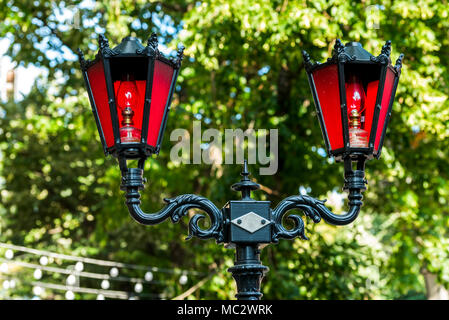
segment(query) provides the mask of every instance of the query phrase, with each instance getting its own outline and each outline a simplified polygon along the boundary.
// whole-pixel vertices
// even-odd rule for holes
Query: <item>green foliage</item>
[[[0,118],[1,178],[0,241],[63,252],[158,266],[198,270],[207,273],[214,267],[218,273],[189,298],[232,298],[236,287],[225,269],[232,265],[233,253],[210,241],[192,240],[184,243],[187,220],[173,226],[168,222],[147,229],[130,220],[119,189],[120,177],[116,161],[103,156],[77,61],[71,57],[77,47],[94,52],[96,48],[96,32],[105,32],[113,46],[129,33],[145,41],[154,30],[171,50],[181,41],[186,47],[186,56],[178,82],[181,88],[175,95],[160,157],[147,161],[145,174],[149,181],[142,198],[145,211],[160,210],[163,198],[185,193],[197,193],[209,198],[219,205],[238,197],[228,187],[238,179],[239,166],[176,165],[169,161],[169,133],[175,128],[191,129],[195,114],[201,114],[203,128],[279,129],[279,169],[275,176],[259,176],[256,166],[251,168],[256,181],[277,192],[270,195],[260,191],[254,196],[275,203],[284,197],[296,193],[299,185],[311,188],[313,197],[325,197],[327,192],[342,185],[343,167],[319,154],[323,144],[302,62],[301,50],[305,49],[320,60],[328,58],[335,39],[361,42],[368,51],[377,54],[385,40],[392,39],[392,59],[405,52],[404,65],[381,160],[367,163],[368,188],[360,221],[344,228],[307,224],[310,241],[284,241],[262,250],[262,261],[271,269],[263,283],[265,299],[361,299],[405,297],[410,292],[424,293],[423,268],[439,275],[439,281],[449,285],[447,232],[449,225],[447,207],[448,193],[448,107],[449,7],[447,1],[301,1],[220,0],[216,1],[96,1],[93,8],[84,6],[82,1],[2,1],[0,13],[0,37],[8,37],[13,43],[6,54],[19,64],[41,66],[49,74],[36,82],[30,94],[19,101],[0,104],[5,116]],[[69,5],[76,9],[85,25],[78,28],[67,22],[61,22],[56,13]],[[373,5],[378,5],[379,29],[370,28],[367,22]],[[175,278],[167,293],[173,297],[184,291]]]

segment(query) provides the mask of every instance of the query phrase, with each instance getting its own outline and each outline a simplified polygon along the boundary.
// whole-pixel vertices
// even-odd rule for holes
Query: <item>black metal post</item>
[[[235,297],[239,300],[260,300],[263,294],[260,292],[261,282],[266,272],[268,272],[269,268],[263,265],[260,260],[260,250],[257,245],[251,244],[246,245],[242,244],[236,245],[235,261],[235,265],[227,270],[232,273],[232,275],[236,282],[238,292]]]
[[[210,220],[210,225],[208,229],[202,229],[198,224],[199,220],[205,218],[204,214],[197,213],[189,220],[189,235],[187,240],[194,236],[203,239],[215,238],[217,243],[224,243],[227,248],[235,248],[235,265],[228,270],[236,281],[237,291],[236,298],[240,300],[258,300],[264,295],[260,292],[262,278],[270,270],[260,262],[260,249],[263,244],[277,243],[280,238],[289,239],[299,238],[306,239],[303,217],[291,214],[285,218],[294,222],[294,228],[286,229],[283,225],[283,218],[289,210],[299,209],[316,224],[323,219],[327,222],[334,225],[347,225],[357,218],[362,202],[362,192],[366,189],[364,175],[364,165],[365,157],[355,159],[345,158],[345,181],[344,190],[349,192],[349,211],[341,216],[333,213],[325,206],[324,202],[305,195],[296,195],[285,198],[272,210],[269,201],[257,201],[251,198],[251,192],[261,187],[250,179],[246,160],[241,174],[243,179],[233,185],[231,189],[242,193],[241,200],[231,200],[220,210],[208,199],[199,195],[189,194],[180,195],[171,199],[163,199],[168,204],[157,213],[144,213],[140,207],[140,190],[144,189],[143,166],[140,162],[138,168],[128,168],[124,159],[119,160],[122,177],[121,189],[125,191],[126,203],[131,216],[138,222],[144,225],[151,225],[158,224],[170,217],[173,222],[177,222],[193,208],[199,209],[207,213]],[[352,162],[357,162],[357,170],[352,170]]]

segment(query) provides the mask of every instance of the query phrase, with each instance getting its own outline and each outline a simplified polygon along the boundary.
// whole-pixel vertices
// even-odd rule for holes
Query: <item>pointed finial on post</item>
[[[260,189],[260,185],[252,181],[249,177],[250,173],[248,169],[248,164],[246,158],[243,165],[243,169],[241,173],[242,178],[239,182],[232,185],[231,188],[235,191],[240,191],[242,194],[242,200],[252,200],[251,197],[251,191]]]

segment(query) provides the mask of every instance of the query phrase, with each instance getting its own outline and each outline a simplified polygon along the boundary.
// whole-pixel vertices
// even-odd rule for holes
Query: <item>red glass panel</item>
[[[105,140],[107,147],[110,147],[114,145],[114,140],[111,117],[110,112],[108,101],[108,97],[105,78],[103,62],[101,60],[88,68],[87,73],[88,78],[96,108],[100,123],[101,127]]]
[[[161,129],[163,117],[169,93],[174,71],[173,67],[158,60],[155,61],[153,80],[149,121],[147,140],[147,144],[156,148],[157,145],[159,133]]]
[[[121,143],[134,142],[140,142],[142,125],[143,112],[145,96],[146,82],[145,80],[139,80],[133,81],[114,81],[114,90],[116,97],[116,102],[119,125],[121,132]],[[124,122],[123,111],[127,105],[131,108],[133,113],[132,117],[132,124],[130,126],[136,129],[134,133],[130,133],[128,137],[124,137],[124,130],[128,127]],[[127,100],[127,94],[131,94],[134,95]],[[131,135],[136,139],[129,139]],[[137,92],[133,92],[134,89]]]
[[[340,99],[338,75],[338,66],[334,64],[317,70],[312,73],[313,80],[323,119],[327,133],[327,135],[331,150],[339,149],[344,147],[342,123],[340,105]],[[322,135],[326,136],[325,131]]]
[[[378,151],[381,138],[390,102],[392,98],[392,93],[395,77],[395,73],[389,68],[387,68],[387,71],[382,98],[381,107],[376,134],[375,145],[375,150]]]

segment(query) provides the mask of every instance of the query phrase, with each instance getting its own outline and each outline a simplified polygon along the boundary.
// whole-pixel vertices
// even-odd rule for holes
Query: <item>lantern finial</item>
[[[175,61],[174,61],[177,67],[179,68],[183,59],[183,53],[185,49],[185,47],[181,44],[178,49],[177,52],[177,56]]]
[[[99,34],[98,42],[99,44],[99,48],[102,49],[109,47],[109,43],[107,39],[103,34]]]
[[[80,48],[77,48],[77,53],[79,60],[80,65],[83,70],[84,70],[87,64],[86,60],[85,59],[84,55]]]
[[[157,35],[156,33],[152,33],[147,42],[147,45],[155,50],[158,50],[158,40]]]
[[[395,65],[394,69],[395,68],[398,73],[399,73],[402,67],[402,61],[404,57],[404,55],[405,54],[401,53],[396,61]]]

